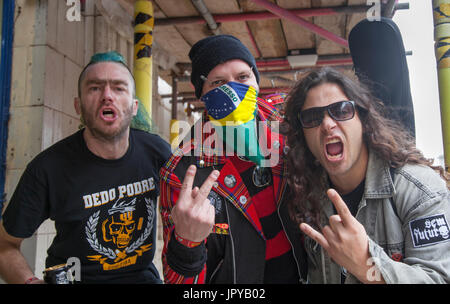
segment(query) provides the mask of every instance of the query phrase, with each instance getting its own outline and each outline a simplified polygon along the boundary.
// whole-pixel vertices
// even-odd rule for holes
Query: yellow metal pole
[[[154,24],[153,9],[153,3],[149,0],[136,0],[134,6],[134,18],[135,22],[134,33],[134,68],[133,72],[136,84],[136,96],[148,114],[148,119],[150,122],[152,115],[152,53],[153,31]]]
[[[176,119],[171,119],[170,122],[170,144],[173,149],[175,149],[178,147],[179,143],[179,121]]]
[[[437,63],[440,103],[442,127],[444,149],[445,169],[449,173],[450,161],[450,0],[433,0],[434,33],[435,46]]]

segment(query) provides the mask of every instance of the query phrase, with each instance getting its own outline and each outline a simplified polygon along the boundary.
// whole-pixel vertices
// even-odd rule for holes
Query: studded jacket
[[[393,170],[371,151],[366,175],[364,193],[356,214],[356,218],[365,228],[369,238],[369,251],[371,258],[367,265],[372,266],[367,274],[369,280],[382,276],[386,283],[450,283],[450,235],[448,222],[450,218],[450,195],[445,183],[431,168],[417,165],[406,165],[400,168]],[[311,238],[305,237],[305,245],[308,256],[308,283],[341,283],[341,276],[342,268],[331,260],[324,250]],[[333,214],[332,202],[324,195],[322,199],[323,205],[322,226],[327,225],[329,216]],[[353,275],[348,274],[344,283],[356,283],[360,282]]]
[[[207,121],[206,114],[192,127],[190,140],[180,146],[161,170],[160,210],[162,218],[164,244],[162,258],[165,283],[264,283],[265,243],[261,227],[251,198],[236,168],[230,160],[233,156],[216,153],[207,139],[212,135],[203,129]],[[213,169],[220,169],[220,175],[209,196],[216,209],[215,226],[208,238],[199,246],[193,248],[183,247],[173,236],[174,226],[170,216],[171,210],[177,201],[186,169],[192,164],[196,164],[197,171],[193,186],[200,186]],[[265,135],[268,140],[271,159],[275,161],[271,167],[274,192],[279,217],[293,250],[300,278],[306,278],[306,260],[300,231],[290,219],[286,205],[283,199],[287,184],[285,177],[287,173],[286,164],[283,158],[284,138],[278,132],[277,128],[282,118],[276,110],[265,100],[257,98],[258,109],[257,120],[263,122]]]

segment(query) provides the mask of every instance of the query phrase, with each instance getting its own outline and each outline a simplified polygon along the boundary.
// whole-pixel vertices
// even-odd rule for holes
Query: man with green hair
[[[156,204],[159,193],[158,171],[170,154],[170,146],[158,136],[141,130],[130,128],[133,117],[137,114],[139,102],[135,97],[135,85],[133,77],[122,56],[115,51],[94,55],[80,75],[78,83],[78,94],[73,103],[84,127],[40,153],[28,165],[4,213],[0,228],[0,275],[7,283],[39,283],[43,281],[35,277],[20,251],[20,245],[24,239],[32,236],[44,220],[49,218],[55,221],[56,235],[47,252],[46,268],[76,261],[80,267],[72,267],[76,281],[83,283],[161,283],[161,279],[153,263],[156,236]]]

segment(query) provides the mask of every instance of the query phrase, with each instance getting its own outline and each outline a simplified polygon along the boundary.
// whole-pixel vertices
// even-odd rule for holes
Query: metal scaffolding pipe
[[[194,92],[178,92],[177,95],[177,99],[181,97],[186,98],[194,97]],[[159,96],[162,98],[173,98],[172,92],[171,94],[163,94]]]
[[[263,94],[280,93],[280,92],[287,93],[292,88],[290,87],[270,87],[266,88],[260,88],[259,93],[259,94]]]
[[[191,0],[191,1],[196,8],[203,17],[209,28],[214,34],[215,35],[220,35],[221,33],[219,27],[214,18],[205,4],[203,0]]]
[[[399,0],[387,0],[389,1],[385,4],[383,9],[382,10],[382,15],[383,17],[392,18],[395,12],[395,7],[398,1]]]
[[[334,58],[331,56],[320,56],[316,63],[316,66],[333,65],[352,65],[353,63],[352,58],[349,56],[345,56]],[[281,67],[290,66],[290,65],[287,59],[281,58],[281,59],[259,60],[256,61],[257,66],[258,68],[273,67]]]
[[[274,59],[270,60],[258,60],[257,59],[256,64],[258,68],[271,67],[276,67],[289,66],[289,63],[287,59]]]
[[[304,73],[312,71],[312,70],[317,68],[317,66],[311,66],[313,67],[309,67],[289,68],[274,69],[266,70],[260,70],[259,72],[261,76],[268,77],[275,75],[280,75],[297,73]],[[351,69],[353,65],[334,65],[334,68],[339,69]]]
[[[14,30],[14,21],[15,1],[2,1],[1,5],[3,10],[0,15],[1,44],[0,45],[0,87],[2,88],[2,92],[0,96],[0,212],[6,199],[5,192],[6,168],[6,155],[8,139],[8,125],[10,113],[11,79]],[[1,211],[0,213],[0,220],[1,218]]]
[[[170,132],[170,143],[174,149],[176,145],[175,140],[178,137],[179,133],[179,127],[177,118],[177,114],[178,108],[177,110],[178,89],[178,82],[179,78],[174,75],[173,74],[172,81],[172,93],[171,111]]]
[[[177,104],[178,103],[191,102],[195,101],[199,101],[200,100],[195,97],[194,92],[178,92],[177,97]],[[262,94],[267,94],[277,92],[288,92],[291,88],[290,86],[287,86],[283,87],[268,87],[260,88],[259,93]],[[173,98],[172,94],[164,94],[159,96],[162,98],[171,98],[170,101],[172,104]],[[183,99],[178,99],[179,96],[183,96]]]
[[[300,17],[308,17],[327,16],[341,14],[348,14],[363,13],[370,9],[372,6],[358,5],[354,6],[345,6],[331,7],[313,8],[293,9],[287,10]],[[220,23],[242,21],[252,21],[270,19],[280,19],[280,17],[270,12],[265,11],[263,12],[233,13],[227,14],[213,14],[212,16],[216,23]],[[190,16],[187,17],[159,18],[155,19],[155,25],[160,26],[166,26],[188,24],[205,24],[206,20],[202,17],[198,16]],[[409,3],[399,3],[395,5],[395,10],[409,9]]]
[[[284,9],[277,5],[273,3],[266,0],[250,0],[255,3],[265,8],[271,12],[281,17],[291,21],[302,26],[303,27],[324,38],[334,42],[344,47],[348,48],[348,41],[345,39],[306,20],[301,17],[299,17],[293,13],[288,10]]]
[[[318,59],[315,66],[332,65],[352,65],[353,63],[350,55],[344,54],[339,54],[333,55],[319,55]],[[278,57],[274,58],[268,58],[256,60],[257,68],[274,67],[280,67],[280,68],[289,66],[289,63],[286,57]],[[186,71],[191,71],[191,63],[178,63],[177,65],[181,70]],[[180,77],[185,77],[185,76],[178,76],[180,82],[185,80],[180,80]],[[189,76],[186,76],[187,82],[190,80]]]
[[[353,65],[353,62],[351,58],[345,58],[341,59],[328,59],[318,60],[316,64],[316,66],[327,66],[346,65]]]
[[[263,57],[259,49],[255,39],[248,24],[246,23],[245,23],[247,31],[249,36],[254,49],[257,54],[257,58]]]

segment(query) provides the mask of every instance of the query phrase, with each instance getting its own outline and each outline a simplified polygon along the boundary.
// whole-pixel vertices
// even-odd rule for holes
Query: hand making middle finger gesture
[[[303,232],[321,245],[327,252],[332,259],[338,264],[344,267],[361,281],[367,281],[368,259],[370,258],[368,241],[368,237],[364,227],[352,215],[346,204],[334,189],[329,189],[326,193],[336,208],[337,214],[329,217],[329,224],[322,228],[322,233],[318,232],[306,223],[301,223],[300,228]]]
[[[219,175],[219,171],[215,170],[212,171],[200,188],[196,187],[192,189],[194,179],[196,172],[196,167],[192,164],[187,170],[182,186],[177,203],[172,210],[171,215],[177,235],[187,240],[194,242],[200,242],[207,238],[210,233],[215,222],[215,209],[207,198],[213,186]]]

